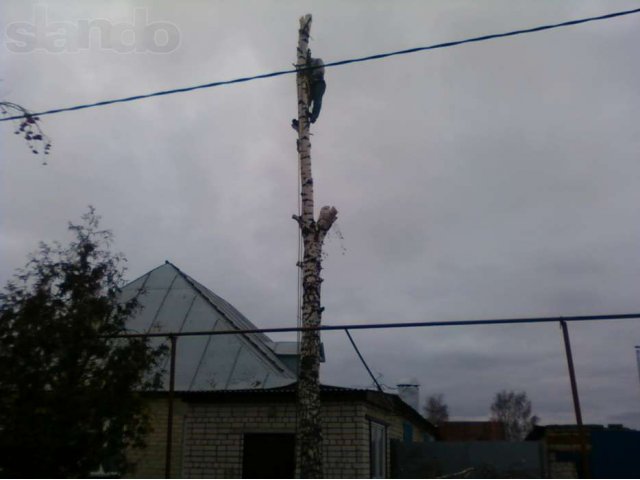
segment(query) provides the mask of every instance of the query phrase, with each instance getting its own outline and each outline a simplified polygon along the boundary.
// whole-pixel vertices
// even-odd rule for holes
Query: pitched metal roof
[[[180,337],[177,343],[176,358],[176,389],[185,391],[196,390],[224,390],[272,388],[287,385],[296,381],[296,376],[278,357],[274,351],[276,344],[262,333],[203,337]],[[162,332],[176,332],[202,330],[256,329],[254,325],[233,306],[169,262],[165,263],[128,284],[122,289],[121,298],[123,302],[137,295],[141,308],[128,322],[128,329],[139,333]]]

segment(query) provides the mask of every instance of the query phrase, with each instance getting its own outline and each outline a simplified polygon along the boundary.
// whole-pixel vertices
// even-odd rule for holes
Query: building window
[[[403,442],[407,443],[411,443],[413,440],[413,425],[408,422],[404,422],[403,425]]]
[[[386,426],[380,423],[374,421],[370,421],[370,468],[371,478],[386,478],[387,437]]]

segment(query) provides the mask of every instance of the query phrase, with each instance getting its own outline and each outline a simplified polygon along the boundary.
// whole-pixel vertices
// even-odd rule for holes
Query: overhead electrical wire
[[[565,27],[640,13],[640,8],[615,12],[603,15],[567,21],[554,24],[550,24],[524,29],[516,30],[504,33],[494,34],[414,48],[327,63],[323,66],[327,68],[403,55],[424,51],[446,48],[469,43],[475,43],[500,38],[515,36]],[[1,118],[0,122],[15,120],[27,117],[42,116],[103,106],[119,103],[125,103],[155,97],[187,92],[268,78],[297,73],[302,70],[311,70],[306,65],[299,68],[278,71],[251,76],[238,78],[167,90],[121,98],[48,110],[40,112]]]

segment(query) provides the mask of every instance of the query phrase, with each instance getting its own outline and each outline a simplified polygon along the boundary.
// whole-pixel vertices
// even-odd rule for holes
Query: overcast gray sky
[[[328,240],[323,283],[324,322],[330,324],[624,313],[640,311],[640,223],[638,219],[640,161],[640,66],[636,47],[640,44],[640,14],[579,26],[328,69],[325,102],[312,136],[317,206],[331,204],[339,208],[338,234]],[[46,117],[41,124],[55,144],[45,167],[6,123],[1,124],[1,282],[5,282],[41,240],[67,240],[66,224],[94,205],[129,260],[129,278],[137,277],[168,259],[233,304],[259,327],[296,325],[297,226],[290,218],[297,210],[297,156],[290,122],[296,111],[295,77],[282,77]],[[2,1],[1,97],[36,111],[290,68],[295,56],[299,15],[314,13],[311,49],[326,62],[552,23],[639,7],[636,1],[297,1],[209,2],[93,1],[37,2]],[[574,421],[561,333],[558,325],[356,331],[354,337],[373,370],[391,387],[403,377],[418,377],[424,394],[445,393],[453,419],[485,418],[496,390],[526,390],[543,423]],[[623,423],[640,428],[640,391],[633,347],[640,343],[640,322],[634,320],[570,325],[584,419],[590,423]],[[122,53],[99,46],[96,36],[88,48],[66,49],[64,43],[78,41],[71,28],[59,38],[62,53],[39,48],[22,54],[11,51],[10,24],[17,22],[36,24],[38,12],[46,11],[46,24],[104,19],[113,24],[132,23],[135,8],[143,8],[149,22],[170,22],[179,34],[179,46],[169,53]],[[343,332],[323,335],[327,357],[322,376],[326,383],[369,386],[370,382]]]

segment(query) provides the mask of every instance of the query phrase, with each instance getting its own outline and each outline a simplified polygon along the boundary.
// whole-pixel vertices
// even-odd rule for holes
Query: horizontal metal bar
[[[603,315],[558,317],[543,317],[498,319],[420,322],[382,323],[344,325],[326,325],[315,327],[278,327],[242,330],[235,329],[231,330],[176,332],[130,333],[105,336],[111,338],[172,337],[218,335],[269,333],[302,332],[307,331],[360,330],[406,328],[431,327],[441,327],[487,325],[524,324],[581,321],[594,321],[640,319],[640,313],[631,314]]]

